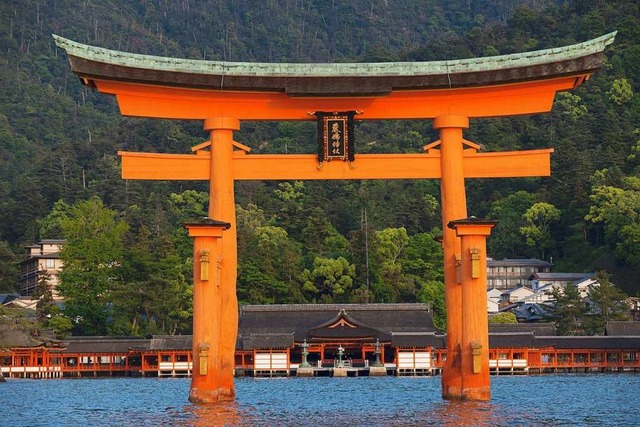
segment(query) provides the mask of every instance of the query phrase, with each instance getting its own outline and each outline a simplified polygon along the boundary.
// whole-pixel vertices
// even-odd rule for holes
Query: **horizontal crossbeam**
[[[319,168],[316,155],[308,154],[295,155],[277,154],[254,155],[235,152],[233,162],[233,175],[235,180],[330,180],[353,179],[438,179],[441,175],[439,152],[424,154],[365,154],[357,155],[355,162],[350,165],[346,162],[338,161],[326,162]],[[122,162],[122,179],[161,180],[208,180],[210,176],[210,155],[206,151],[196,155],[141,153],[119,151]],[[550,155],[554,149],[542,149],[526,151],[477,153],[470,150],[464,152],[464,178],[496,178],[550,176]]]

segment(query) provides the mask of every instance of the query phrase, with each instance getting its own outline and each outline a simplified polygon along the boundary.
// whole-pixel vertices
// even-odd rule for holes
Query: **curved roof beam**
[[[256,63],[195,60],[128,53],[82,44],[53,34],[56,44],[66,51],[73,71],[87,84],[93,86],[95,80],[104,80],[175,87],[229,91],[272,92],[286,93],[290,96],[318,97],[363,96],[382,96],[397,90],[430,90],[480,87],[572,76],[588,76],[602,67],[605,47],[613,42],[616,31],[594,39],[569,46],[508,55],[444,61],[369,63]]]

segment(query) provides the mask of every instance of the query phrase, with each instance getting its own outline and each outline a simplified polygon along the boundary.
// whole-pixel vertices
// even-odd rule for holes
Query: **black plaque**
[[[318,162],[323,163],[324,161],[339,160],[353,162],[355,157],[354,134],[354,121],[355,111],[348,111],[346,112],[316,112],[315,114],[318,120]]]

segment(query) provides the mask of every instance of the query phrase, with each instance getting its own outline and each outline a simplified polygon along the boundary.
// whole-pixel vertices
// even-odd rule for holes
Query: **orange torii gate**
[[[448,357],[442,379],[443,397],[482,400],[490,398],[486,309],[486,239],[494,223],[467,218],[464,178],[549,176],[551,149],[511,152],[478,153],[480,146],[463,138],[463,130],[469,127],[469,119],[549,112],[556,92],[574,89],[602,66],[604,48],[614,40],[615,32],[590,41],[561,48],[478,59],[409,63],[329,64],[290,64],[238,63],[177,59],[125,53],[81,44],[54,35],[57,45],[66,50],[72,69],[86,85],[116,96],[122,115],[159,118],[202,120],[211,139],[193,148],[194,154],[158,154],[121,152],[124,179],[182,180],[208,180],[210,184],[209,219],[186,225],[194,241],[194,366],[190,400],[198,403],[234,399],[233,371],[237,324],[236,272],[237,266],[234,190],[235,180],[416,179],[440,178],[441,184]],[[441,139],[425,146],[425,153],[352,155],[349,162],[344,148],[344,160],[320,164],[317,155],[250,155],[250,148],[233,140],[233,134],[244,120],[312,120],[315,112],[357,112],[359,120],[432,119]]]

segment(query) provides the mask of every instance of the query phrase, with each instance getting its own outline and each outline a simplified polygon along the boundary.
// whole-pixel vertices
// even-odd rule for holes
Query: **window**
[[[46,259],[46,267],[47,269],[51,269],[55,268],[55,259]]]

